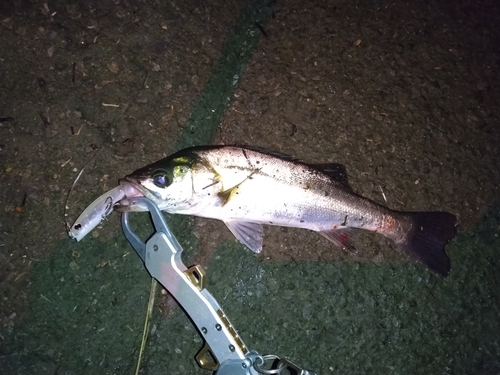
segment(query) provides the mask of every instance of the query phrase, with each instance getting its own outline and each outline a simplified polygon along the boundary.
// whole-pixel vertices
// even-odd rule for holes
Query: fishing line
[[[85,169],[99,153],[101,149],[98,149],[95,153],[85,164],[79,172],[67,193],[64,205],[64,209],[63,218],[67,232],[70,232],[69,231],[71,227],[66,219],[67,215],[69,197],[75,186],[78,181],[83,173]]]

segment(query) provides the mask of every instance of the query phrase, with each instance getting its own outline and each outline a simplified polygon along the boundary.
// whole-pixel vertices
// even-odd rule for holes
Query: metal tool
[[[247,348],[216,300],[205,287],[205,270],[199,265],[187,268],[182,261],[181,256],[183,249],[171,231],[158,207],[150,200],[144,197],[137,197],[132,201],[148,205],[155,232],[145,243],[129,227],[129,212],[122,213],[122,227],[126,238],[144,262],[147,270],[177,301],[189,316],[205,341],[205,345],[195,357],[198,364],[201,368],[212,371],[217,375],[257,375],[261,374],[300,375],[314,375],[314,373],[302,369],[291,362],[273,355],[269,356],[263,356]]]

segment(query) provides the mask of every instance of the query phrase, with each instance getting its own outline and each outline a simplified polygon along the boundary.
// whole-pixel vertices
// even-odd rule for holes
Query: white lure
[[[77,240],[78,242],[103,221],[113,210],[115,205],[124,198],[134,196],[136,192],[134,188],[129,184],[125,183],[121,183],[121,184],[102,195],[96,199],[84,210],[71,227],[68,233],[69,237]]]

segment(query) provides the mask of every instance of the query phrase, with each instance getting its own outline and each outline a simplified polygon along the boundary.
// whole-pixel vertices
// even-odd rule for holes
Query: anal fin
[[[228,228],[237,239],[251,250],[256,253],[260,253],[262,251],[263,239],[263,228],[261,224],[257,223],[239,220],[232,220],[228,221],[224,221],[224,222]]]
[[[354,230],[348,227],[340,229],[324,231],[317,232],[327,239],[342,249],[347,251],[357,256],[361,256],[361,253],[355,246],[350,243],[350,238]]]

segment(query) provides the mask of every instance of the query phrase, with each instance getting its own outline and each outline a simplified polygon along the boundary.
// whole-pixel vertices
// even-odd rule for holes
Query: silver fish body
[[[355,250],[348,240],[352,229],[363,229],[380,233],[394,241],[397,245],[436,272],[445,275],[449,272],[450,262],[443,248],[454,237],[458,223],[454,215],[444,212],[400,212],[391,210],[357,194],[348,186],[345,168],[338,164],[309,165],[278,154],[265,152],[255,149],[227,146],[203,146],[186,149],[136,171],[119,182],[123,184],[131,184],[136,191],[153,200],[161,209],[171,213],[185,214],[222,220],[239,240],[256,253],[262,250],[263,235],[262,224],[304,228],[318,232],[340,247]],[[124,198],[117,209],[131,211],[141,211],[146,209],[134,203],[133,199]]]

